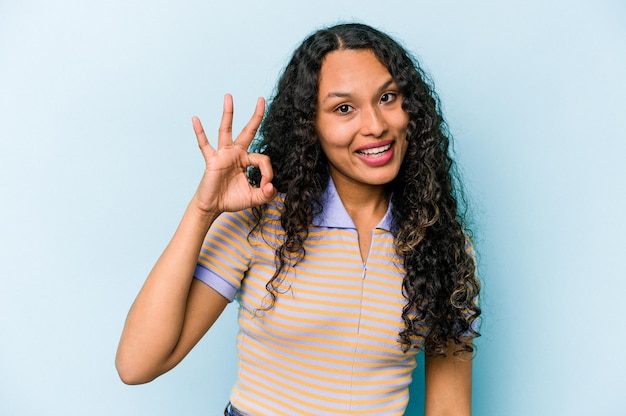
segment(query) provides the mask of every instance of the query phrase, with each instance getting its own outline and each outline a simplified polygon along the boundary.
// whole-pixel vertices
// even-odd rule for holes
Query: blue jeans
[[[224,411],[224,416],[246,416],[236,408],[229,402]]]

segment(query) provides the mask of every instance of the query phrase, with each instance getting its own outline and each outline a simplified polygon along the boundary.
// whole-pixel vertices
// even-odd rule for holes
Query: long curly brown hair
[[[402,288],[406,303],[402,312],[404,327],[399,334],[399,341],[406,352],[411,348],[424,348],[427,354],[443,356],[450,341],[457,342],[459,351],[474,352],[472,339],[478,336],[476,321],[481,312],[477,302],[480,284],[476,275],[476,264],[469,237],[457,199],[462,197],[461,187],[449,152],[450,136],[440,110],[439,100],[423,70],[412,56],[389,36],[367,25],[353,23],[334,26],[314,32],[297,48],[279,80],[260,130],[260,136],[251,146],[250,150],[269,155],[274,173],[273,185],[285,196],[281,222],[285,235],[284,242],[276,250],[277,270],[267,285],[272,305],[277,299],[281,271],[297,263],[305,255],[303,246],[312,218],[321,211],[320,198],[329,181],[328,162],[319,144],[314,124],[317,108],[318,82],[323,59],[328,53],[340,49],[371,50],[388,70],[402,93],[404,109],[409,116],[407,138],[408,148],[399,174],[389,186],[392,205],[393,231],[398,253],[403,256],[406,273]],[[260,173],[258,169],[250,169],[251,183],[260,183]],[[264,206],[256,210],[258,221],[262,221]]]

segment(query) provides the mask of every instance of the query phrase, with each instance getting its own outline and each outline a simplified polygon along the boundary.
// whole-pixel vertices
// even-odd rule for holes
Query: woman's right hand
[[[197,140],[205,161],[206,165],[203,177],[192,201],[197,208],[211,216],[218,215],[223,212],[240,210],[270,202],[276,196],[276,190],[271,182],[273,175],[270,161],[267,156],[255,153],[248,153],[247,149],[254,138],[264,115],[265,103],[263,98],[258,99],[254,114],[236,139],[232,141],[233,100],[231,94],[226,94],[224,98],[224,107],[218,134],[218,143],[217,150],[212,147],[207,138],[201,123],[197,117],[193,117],[192,121]],[[262,177],[259,187],[250,186],[247,175],[247,171],[250,166],[259,167]]]

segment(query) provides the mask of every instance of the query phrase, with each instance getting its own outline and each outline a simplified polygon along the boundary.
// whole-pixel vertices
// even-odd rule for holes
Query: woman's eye
[[[396,97],[396,95],[395,93],[387,92],[389,93],[384,93],[381,97],[381,102],[385,103],[394,101]]]
[[[347,114],[351,112],[352,111],[352,107],[351,106],[346,104],[343,104],[339,106],[334,110],[341,114]]]

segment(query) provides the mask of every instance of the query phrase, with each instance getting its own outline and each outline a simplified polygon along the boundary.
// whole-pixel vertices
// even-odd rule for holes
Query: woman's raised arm
[[[266,156],[248,153],[247,149],[255,135],[264,115],[264,100],[259,98],[254,114],[235,141],[232,140],[233,101],[231,95],[225,95],[224,109],[218,135],[218,146],[215,150],[208,141],[200,121],[196,116],[192,120],[198,143],[206,163],[205,171],[197,190],[188,206],[174,235],[148,276],[129,312],[118,347],[116,358],[116,367],[121,378],[125,383],[136,384],[148,382],[172,368],[181,361],[217,319],[227,304],[227,300],[205,284],[192,278],[203,240],[212,223],[222,212],[239,210],[269,202],[277,194],[271,182],[272,172],[270,161]],[[248,166],[258,166],[263,176],[259,188],[250,186],[246,174]]]

